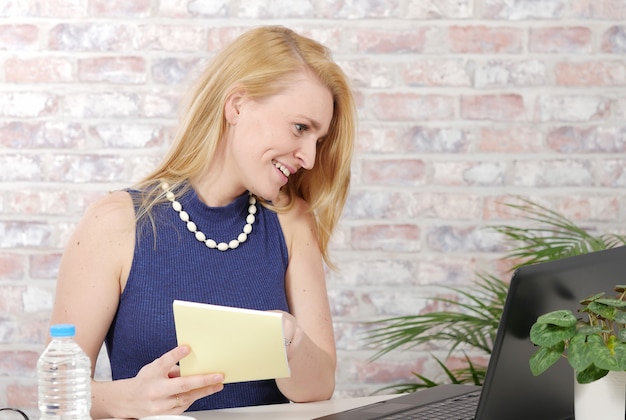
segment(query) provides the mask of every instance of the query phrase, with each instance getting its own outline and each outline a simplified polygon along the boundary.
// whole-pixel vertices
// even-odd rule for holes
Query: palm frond
[[[478,274],[478,279],[468,288],[444,288],[448,295],[452,294],[454,297],[435,296],[431,300],[453,309],[414,315],[393,317],[371,323],[372,329],[367,332],[369,343],[380,349],[370,359],[376,359],[392,351],[409,349],[422,344],[437,344],[448,350],[448,357],[458,350],[465,352],[466,367],[450,371],[440,359],[434,358],[452,383],[467,383],[482,384],[487,367],[476,365],[464,350],[469,348],[490,355],[508,291],[508,283],[490,275]],[[503,235],[512,247],[505,256],[515,264],[514,269],[526,265],[556,260],[562,258],[626,245],[626,236],[609,233],[593,235],[556,211],[526,199],[518,198],[521,204],[505,204],[520,213],[520,217],[530,223],[521,226],[507,225],[490,226],[493,230]],[[413,373],[421,382],[393,385],[383,388],[406,392],[438,385],[438,383],[419,374]]]

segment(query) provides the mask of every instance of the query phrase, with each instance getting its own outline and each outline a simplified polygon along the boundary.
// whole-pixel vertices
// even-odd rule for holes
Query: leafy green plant
[[[607,375],[609,371],[626,371],[626,286],[619,285],[614,288],[618,295],[614,298],[605,298],[603,292],[580,301],[581,307],[578,311],[587,315],[587,322],[578,319],[570,310],[558,310],[541,315],[532,326],[530,332],[530,340],[540,348],[529,359],[531,371],[536,376],[544,372],[562,357],[566,358],[575,372],[576,379],[580,384],[593,382]]]
[[[448,348],[448,357],[457,352],[462,352],[468,366],[458,369],[449,369],[442,360],[433,356],[451,383],[470,383],[481,385],[486,373],[486,366],[477,362],[468,355],[478,353],[485,357],[490,355],[508,289],[508,278],[504,281],[488,274],[477,274],[478,278],[469,288],[444,288],[456,298],[436,296],[431,300],[455,309],[388,318],[372,323],[372,327],[367,333],[367,342],[378,350],[371,359],[377,359],[390,352],[410,349],[424,343],[440,343],[442,348]],[[521,225],[497,225],[489,228],[503,235],[511,247],[504,258],[509,260],[514,269],[523,265],[539,263],[590,252],[626,245],[626,238],[613,234],[593,235],[559,213],[532,201],[518,198],[516,203],[504,204],[519,214]],[[393,385],[382,389],[392,389],[398,392],[411,392],[421,388],[436,386],[438,382],[413,372],[418,382]]]

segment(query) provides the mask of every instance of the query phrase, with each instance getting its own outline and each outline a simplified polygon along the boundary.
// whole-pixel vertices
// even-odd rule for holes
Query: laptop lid
[[[521,267],[516,270],[511,280],[502,316],[490,359],[476,416],[476,420],[486,420],[505,418],[510,420],[538,418],[553,419],[573,419],[574,404],[573,400],[574,376],[573,370],[564,358],[539,376],[533,376],[529,367],[529,358],[538,349],[530,342],[529,331],[538,316],[553,310],[568,309],[578,315],[579,301],[595,293],[604,292],[613,296],[615,284],[626,283],[623,277],[626,272],[626,246],[566,258],[555,261]]]
[[[615,248],[518,268],[512,276],[493,348],[475,416],[475,420],[491,420],[498,419],[517,420],[540,419],[560,420],[573,419],[574,404],[573,400],[574,372],[565,359],[561,359],[540,376],[532,376],[529,365],[529,358],[537,349],[529,340],[530,329],[538,316],[553,310],[569,309],[576,314],[579,307],[579,300],[602,291],[612,295],[614,285],[626,283],[621,277],[626,271],[626,247]],[[394,399],[319,418],[326,420],[357,420],[381,418],[394,412],[407,410],[411,406],[425,406],[474,391],[477,387],[458,385],[443,385]]]

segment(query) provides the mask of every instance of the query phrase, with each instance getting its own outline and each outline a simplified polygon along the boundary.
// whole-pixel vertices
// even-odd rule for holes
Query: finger
[[[178,362],[189,354],[190,350],[189,346],[181,345],[165,353],[160,357],[156,359],[153,363],[161,370],[168,373],[175,367]]]
[[[172,367],[168,373],[168,377],[171,378],[181,377],[180,376],[180,367],[177,365],[176,365]]]

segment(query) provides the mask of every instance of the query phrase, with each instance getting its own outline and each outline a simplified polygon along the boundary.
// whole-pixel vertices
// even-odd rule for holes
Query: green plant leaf
[[[611,349],[605,345],[603,340],[598,336],[589,336],[588,339],[595,337],[600,338],[600,344],[594,341],[592,350],[593,354],[593,363],[600,369],[612,371],[618,371],[626,369],[626,345],[620,343],[614,344],[613,348]]]
[[[614,320],[618,323],[623,325],[626,324],[626,312],[621,311],[617,313]]]
[[[560,343],[552,347],[542,347],[530,357],[529,362],[531,371],[534,376],[538,376],[558,361],[563,354],[565,347],[564,343]]]
[[[619,308],[626,308],[626,301],[621,300],[619,299],[615,299],[603,298],[601,299],[597,299],[596,302],[610,307]]]
[[[607,375],[609,370],[599,368],[592,364],[591,366],[584,370],[576,373],[576,378],[577,382],[581,384],[585,384],[593,382]]]
[[[536,323],[531,327],[530,334],[530,338],[531,342],[539,346],[550,347],[569,339],[576,333],[576,326],[574,325],[567,327],[562,327],[557,325]]]
[[[626,343],[626,329],[622,328],[621,327],[618,331],[617,339],[621,342],[624,343]]]
[[[596,335],[587,336],[579,332],[570,339],[567,349],[568,359],[569,363],[575,371],[583,371],[593,364],[594,356],[594,350],[596,346],[604,346],[604,342],[600,336]]]
[[[606,293],[602,292],[588,297],[578,302],[582,305],[585,306],[589,304],[589,303],[598,299],[605,295],[605,294]]]
[[[587,309],[591,312],[605,319],[610,320],[614,320],[617,313],[618,313],[617,308],[601,303],[597,300],[592,302],[587,305]]]
[[[541,324],[551,324],[562,327],[570,327],[576,325],[577,319],[570,310],[557,310],[542,315],[538,317],[536,323]]]

